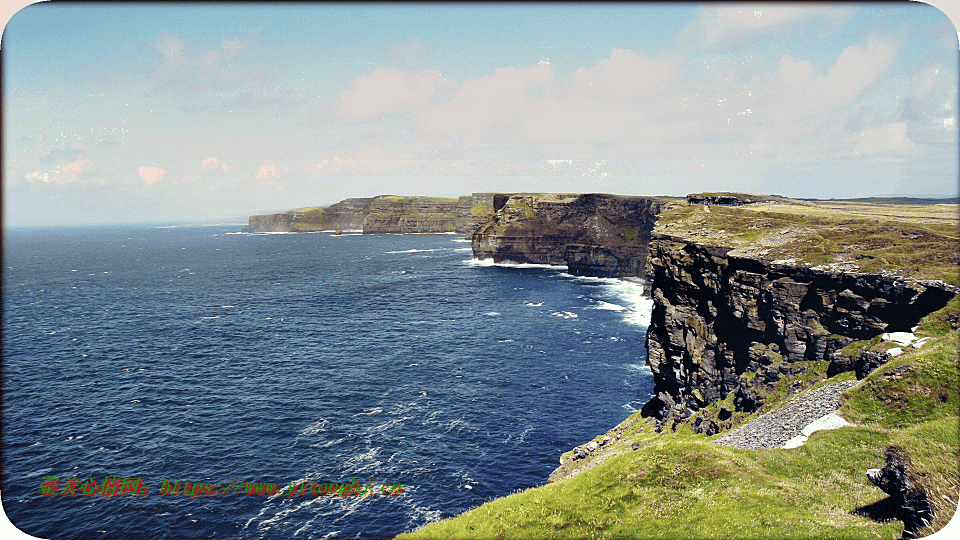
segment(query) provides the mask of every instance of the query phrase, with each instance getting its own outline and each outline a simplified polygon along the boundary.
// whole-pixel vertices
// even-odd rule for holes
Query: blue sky
[[[254,4],[34,5],[18,12],[7,25],[2,40],[4,68],[4,216],[6,225],[63,225],[206,220],[336,202],[347,197],[393,194],[452,196],[482,191],[561,191],[680,195],[696,191],[745,191],[820,198],[888,195],[953,196],[957,194],[957,30],[943,12],[922,3],[834,5],[646,4],[400,5]]]

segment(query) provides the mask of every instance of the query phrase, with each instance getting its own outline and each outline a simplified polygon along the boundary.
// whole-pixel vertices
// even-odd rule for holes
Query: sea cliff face
[[[248,226],[243,228],[241,232],[299,232],[297,225],[297,215],[292,213],[282,213],[278,214],[254,215],[249,218]]]
[[[474,194],[456,199],[432,197],[409,197],[387,196],[378,197],[373,200],[363,222],[363,234],[388,234],[456,232],[463,234],[471,234],[478,224],[489,219],[492,214],[493,194]]]
[[[495,196],[493,206],[496,212],[492,219],[478,228],[472,238],[473,255],[479,259],[491,258],[496,262],[509,262],[566,265],[571,274],[604,277],[645,276],[647,244],[658,214],[666,203],[661,199],[645,197],[630,197],[600,194],[551,194],[543,195],[515,194]]]
[[[362,230],[364,234],[409,233],[431,233],[454,232],[470,235],[480,223],[487,221],[493,214],[493,193],[475,193],[469,196],[462,196],[458,198],[415,197],[384,195],[368,198],[349,198],[327,207],[319,207],[276,214],[251,216],[243,232],[298,232],[328,230]]]
[[[693,426],[696,431],[712,434],[731,426],[727,420],[732,412],[750,412],[759,408],[781,378],[794,378],[819,361],[830,361],[829,371],[837,373],[854,369],[854,361],[837,353],[854,340],[869,339],[883,332],[909,331],[923,316],[946,305],[958,290],[941,282],[909,280],[892,275],[852,273],[774,263],[768,260],[732,256],[729,248],[713,247],[656,233],[649,242],[652,277],[650,284],[654,306],[647,336],[648,362],[655,380],[655,396],[644,408],[644,416],[656,416],[660,428],[670,422],[684,420],[703,407],[731,396],[716,416],[702,415]]]

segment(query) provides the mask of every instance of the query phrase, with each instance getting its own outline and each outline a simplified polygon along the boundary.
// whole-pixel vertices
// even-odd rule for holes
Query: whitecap
[[[447,249],[445,248],[438,248],[434,249],[412,249],[397,251],[388,251],[385,253],[394,254],[406,254],[411,253],[430,252]]]
[[[560,317],[565,319],[578,318],[578,314],[571,312],[565,311],[563,312],[552,312],[551,314],[555,316]]]
[[[543,302],[538,303],[526,302],[525,304],[526,306],[535,307],[539,307],[543,305]]]
[[[453,239],[452,242],[463,243],[472,243],[472,239],[460,238],[456,239]]]
[[[489,312],[483,313],[488,316],[496,316],[501,314],[499,312],[491,311]]]
[[[468,248],[459,248],[454,250],[454,251],[461,252],[468,252],[472,251],[472,248],[470,247],[466,247]]]

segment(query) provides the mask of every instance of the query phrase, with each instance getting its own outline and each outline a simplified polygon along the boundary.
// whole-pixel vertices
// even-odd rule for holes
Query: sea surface
[[[636,282],[571,276],[560,267],[494,265],[473,259],[469,242],[457,235],[239,234],[239,226],[5,230],[3,248],[3,510],[22,531],[41,538],[90,537],[260,538],[389,537],[465,511],[494,498],[545,483],[560,454],[613,427],[650,398],[653,385],[643,347],[651,304]],[[346,483],[354,481],[379,495],[346,497],[286,495],[291,482]],[[212,484],[214,494],[193,496],[162,494],[164,482]],[[107,477],[130,480],[125,495],[83,494],[81,486],[102,488]],[[279,484],[276,495],[232,494],[246,482]],[[56,495],[44,496],[41,485],[56,477]],[[382,495],[384,485],[403,488],[402,495]],[[77,497],[62,494],[75,476]],[[148,492],[132,495],[136,478]]]

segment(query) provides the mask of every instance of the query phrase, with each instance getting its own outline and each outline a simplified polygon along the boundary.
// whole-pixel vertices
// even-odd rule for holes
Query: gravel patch
[[[788,441],[802,434],[803,429],[809,424],[837,410],[839,406],[838,399],[843,392],[857,384],[857,381],[846,381],[825,386],[796,397],[778,408],[755,419],[713,440],[714,444],[722,445],[745,449],[780,448]]]

